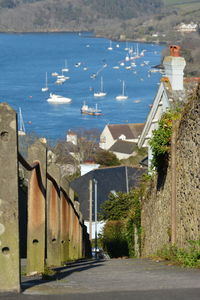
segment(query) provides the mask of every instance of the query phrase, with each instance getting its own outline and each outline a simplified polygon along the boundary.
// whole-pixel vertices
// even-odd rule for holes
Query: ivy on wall
[[[180,109],[176,109],[167,111],[162,117],[159,123],[158,129],[157,129],[153,131],[153,135],[149,143],[152,149],[153,158],[152,161],[152,168],[154,168],[159,172],[166,160],[168,160],[168,156],[171,144],[172,126],[173,121],[175,120],[179,120],[181,116],[181,114]]]

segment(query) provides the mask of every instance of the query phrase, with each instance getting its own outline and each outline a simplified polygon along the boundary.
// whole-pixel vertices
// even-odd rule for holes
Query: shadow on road
[[[60,280],[66,277],[75,272],[80,272],[85,271],[89,269],[98,267],[103,265],[104,260],[84,260],[86,261],[74,262],[66,263],[66,266],[62,267],[53,268],[51,269],[55,271],[55,274],[46,279],[43,278],[42,275],[39,275],[27,277],[22,277],[21,287],[22,291],[22,292],[34,286],[40,285],[46,283],[50,281],[53,281]]]

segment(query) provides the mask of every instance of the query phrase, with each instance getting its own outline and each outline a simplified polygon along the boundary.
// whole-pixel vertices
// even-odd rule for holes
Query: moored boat
[[[69,98],[59,95],[51,93],[50,92],[50,97],[46,100],[50,103],[59,104],[67,103],[71,103],[72,99],[70,98]]]
[[[101,82],[100,91],[99,92],[95,92],[94,95],[96,97],[102,97],[106,96],[106,94],[108,93],[104,92],[103,87],[103,77],[101,77]]]
[[[44,87],[40,90],[43,92],[45,92],[49,90],[48,86],[48,82],[46,81],[48,81],[47,77],[47,73],[46,71],[45,83],[45,87]]]
[[[123,94],[116,96],[116,100],[125,100],[129,98],[127,97],[129,96],[125,95],[125,83],[123,80],[122,85],[122,93]]]
[[[96,105],[93,109],[93,107],[89,107],[89,106],[85,104],[85,101],[83,105],[81,108],[81,113],[84,114],[89,115],[93,115],[97,116],[102,115],[102,111],[99,109],[98,108],[97,103]]]

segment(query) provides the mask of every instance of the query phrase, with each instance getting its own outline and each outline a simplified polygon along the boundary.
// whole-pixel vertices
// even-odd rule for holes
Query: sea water
[[[26,131],[35,133],[40,136],[55,140],[64,139],[68,130],[91,129],[95,128],[102,130],[108,124],[140,123],[145,121],[157,90],[161,74],[150,72],[152,67],[160,63],[163,46],[155,44],[147,44],[143,43],[110,41],[104,38],[95,38],[91,33],[29,33],[27,34],[0,34],[0,101],[9,103],[17,112],[21,109]],[[84,102],[92,108],[97,104],[102,111],[102,116],[81,115],[80,109]],[[47,100],[51,92],[73,99],[70,104],[50,104]],[[56,78],[51,75],[54,71],[61,74],[61,70],[66,64],[69,71],[63,74],[71,78],[61,85],[55,84]],[[126,47],[133,52],[138,51],[143,54],[140,58],[128,61]],[[101,76],[103,80],[104,91],[108,94],[104,98],[95,98],[93,93],[100,90]],[[122,81],[125,81],[125,91],[128,96],[127,100],[120,101],[116,100],[116,96],[122,94]],[[47,73],[49,92],[40,91],[45,85],[46,71]],[[111,44],[112,50],[108,50]]]

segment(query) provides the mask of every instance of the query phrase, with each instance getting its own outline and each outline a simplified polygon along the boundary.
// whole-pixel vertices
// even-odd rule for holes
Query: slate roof
[[[109,150],[109,151],[121,153],[128,154],[132,154],[137,148],[137,144],[135,143],[122,140],[118,139],[120,140],[118,140],[113,144]]]
[[[78,195],[81,209],[83,216],[84,220],[89,220],[89,180],[97,179],[97,200],[98,212],[100,212],[100,207],[103,202],[108,199],[108,194],[112,191],[120,192],[118,191],[127,192],[126,177],[126,169],[127,171],[128,183],[129,189],[138,185],[139,179],[144,172],[146,172],[146,168],[137,168],[121,166],[116,167],[102,168],[92,171],[76,179],[70,183],[71,186]],[[93,184],[93,200],[94,198],[94,182]],[[94,199],[93,201],[93,217],[94,215]]]
[[[108,127],[112,136],[114,140],[118,139],[122,134],[126,136],[126,139],[134,139],[138,138],[138,135],[140,135],[143,129],[144,125],[143,123],[133,123],[131,124],[112,124],[108,125]]]

